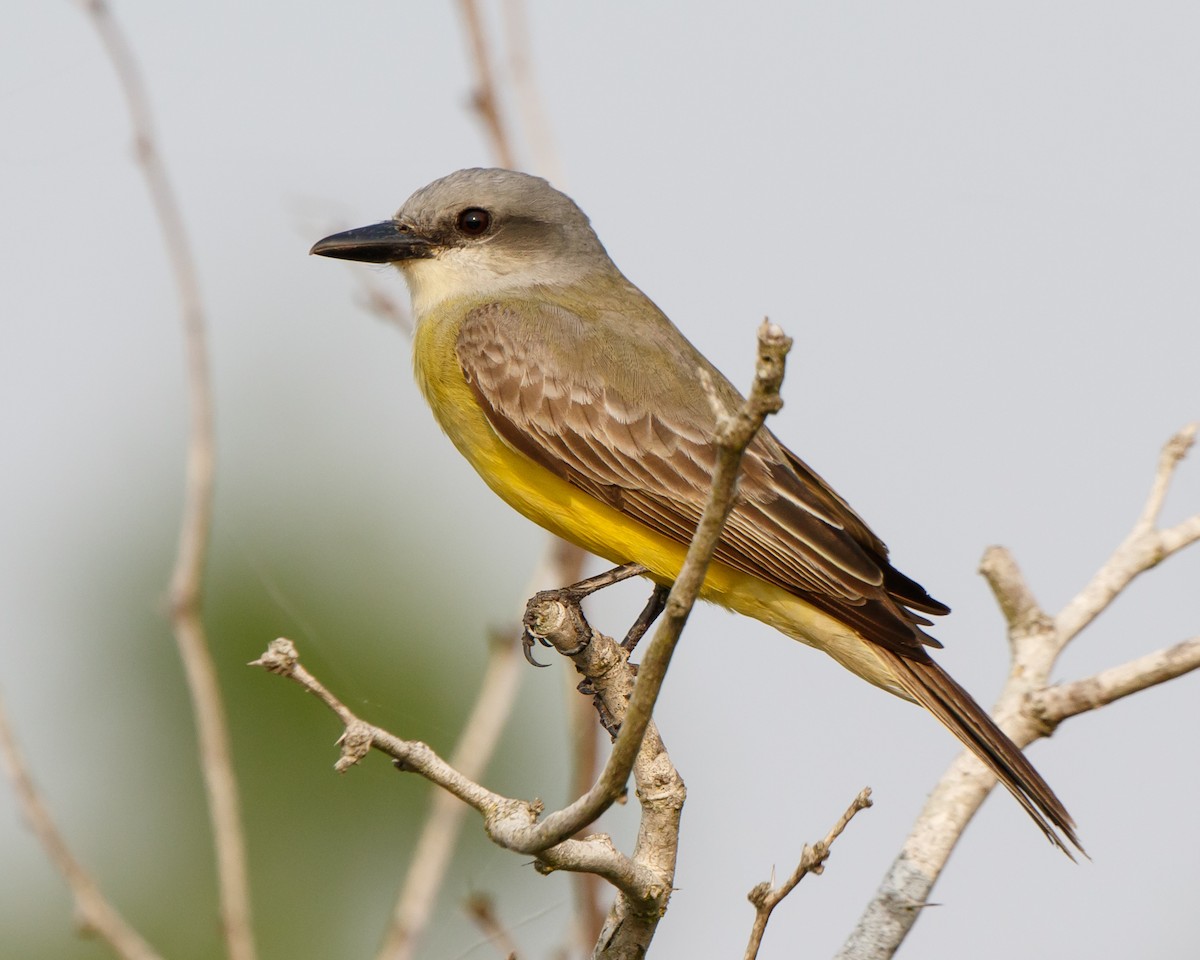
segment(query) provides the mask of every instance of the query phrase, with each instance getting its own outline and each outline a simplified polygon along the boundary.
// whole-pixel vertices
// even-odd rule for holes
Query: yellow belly
[[[442,429],[493,491],[521,514],[556,535],[616,564],[638,562],[646,567],[656,582],[672,584],[684,561],[687,547],[667,538],[592,497],[510,448],[494,431],[465,380],[454,349],[459,323],[421,321],[413,342],[416,379]],[[707,573],[700,597],[766,623],[797,640],[824,651],[853,672],[888,691],[903,696],[889,670],[853,630],[777,586],[714,561]],[[466,311],[458,309],[459,322]]]

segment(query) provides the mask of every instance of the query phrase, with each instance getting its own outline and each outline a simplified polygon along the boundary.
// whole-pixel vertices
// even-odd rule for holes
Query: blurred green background
[[[339,725],[324,707],[293,684],[244,665],[278,634],[297,640],[306,664],[362,716],[449,753],[474,695],[486,656],[486,629],[514,630],[522,558],[496,556],[495,576],[465,588],[445,540],[407,515],[389,532],[372,503],[386,492],[336,493],[297,462],[284,496],[273,475],[264,471],[258,483],[221,483],[205,619],[227,700],[249,844],[257,931],[264,956],[367,956],[376,945],[428,802],[428,787],[374,755],[344,776],[333,773]],[[46,632],[61,637],[28,651],[23,684],[6,677],[6,692],[23,746],[51,808],[78,854],[117,905],[167,957],[219,956],[214,877],[188,701],[163,606],[164,584],[173,549],[179,444],[164,434],[156,452],[149,436],[121,437],[112,438],[138,470],[137,488],[100,489],[25,562],[58,566],[55,579],[69,598],[46,611]],[[64,886],[29,837],[4,862],[0,926],[4,957],[104,957],[108,948],[73,938]],[[477,940],[457,911],[467,893],[505,891],[507,916],[519,919],[568,896],[560,879],[538,880],[521,859],[491,848],[471,818],[426,955],[439,956]],[[513,721],[522,735],[505,738],[489,783],[518,793],[533,787],[552,801],[564,795],[564,736],[554,718],[561,715],[561,688],[549,670],[526,685]],[[405,346],[399,332],[385,330],[400,352]],[[514,890],[532,884],[514,903]]]

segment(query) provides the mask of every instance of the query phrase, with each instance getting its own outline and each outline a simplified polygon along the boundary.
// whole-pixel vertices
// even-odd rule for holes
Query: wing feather
[[[739,394],[662,318],[660,331],[638,329],[636,342],[620,320],[591,327],[565,308],[528,303],[479,307],[466,317],[455,347],[464,374],[495,432],[514,449],[594,497],[681,545],[689,542],[701,515],[715,465],[712,411],[693,371],[703,366],[731,404]],[[920,629],[930,623],[921,613],[940,615],[949,611],[915,582],[890,565],[886,546],[819,476],[764,429],[746,452],[737,498],[715,556],[721,563],[779,586],[849,626],[873,644],[902,691],[929,710],[992,770],[1055,845],[1067,849],[1057,830],[1079,847],[1070,815],[1027,759],[976,703],[926,655],[923,645],[941,646]]]
[[[462,325],[455,348],[464,374],[494,429],[511,447],[584,491],[670,539],[686,545],[698,524],[716,464],[711,440],[716,420],[694,370],[703,365],[731,403],[739,399],[736,390],[695,351],[680,357],[681,346],[692,349],[674,330],[656,341],[640,329],[635,343],[623,323],[604,324],[603,339],[577,316],[558,306],[528,302],[473,309]],[[886,546],[822,479],[764,429],[746,452],[737,499],[715,557],[724,564],[779,586],[856,629],[867,638],[903,656],[925,661],[922,644],[937,644],[919,628],[929,622],[906,607],[937,615],[948,610],[888,563]]]

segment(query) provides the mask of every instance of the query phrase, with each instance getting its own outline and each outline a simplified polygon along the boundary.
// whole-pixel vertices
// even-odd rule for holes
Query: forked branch
[[[778,887],[774,887],[768,882],[759,883],[748,893],[748,898],[755,908],[756,914],[744,960],[756,960],[767,924],[775,907],[794,890],[804,877],[810,873],[821,874],[833,844],[856,814],[872,805],[870,788],[864,788],[858,795],[822,840],[813,845],[804,844],[799,864],[788,880]]]
[[[1061,721],[1200,668],[1200,637],[1158,650],[1088,677],[1051,687],[1048,680],[1060,654],[1137,576],[1200,539],[1200,512],[1165,530],[1157,526],[1170,481],[1195,439],[1198,424],[1190,424],[1169,440],[1161,452],[1148,498],[1128,535],[1085,586],[1055,617],[1042,610],[1009,551],[997,546],[986,551],[980,567],[1006,619],[1012,655],[1011,672],[992,713],[1000,727],[1021,747],[1050,734]],[[917,918],[959,837],[996,781],[974,758],[965,754],[956,759],[936,785],[895,861],[838,956],[839,960],[885,960],[893,955]]]

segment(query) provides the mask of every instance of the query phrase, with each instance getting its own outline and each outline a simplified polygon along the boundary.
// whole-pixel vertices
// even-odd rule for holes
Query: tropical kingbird
[[[640,562],[658,585],[669,585],[677,575],[705,503],[716,459],[712,442],[716,418],[699,371],[706,371],[720,399],[732,409],[742,396],[614,265],[578,205],[540,178],[503,169],[467,169],[438,180],[414,193],[391,220],[321,239],[311,251],[324,256],[397,266],[408,282],[415,319],[415,376],[441,427],[488,485],[514,509],[559,536],[617,564]],[[702,590],[703,597],[771,625],[795,639],[822,650],[861,678],[928,709],[995,774],[1054,843],[1066,849],[1055,828],[1078,847],[1071,817],[1043,778],[970,695],[931,660],[925,646],[942,646],[921,628],[950,610],[890,564],[887,547],[835,491],[764,428],[745,453],[736,500]]]

